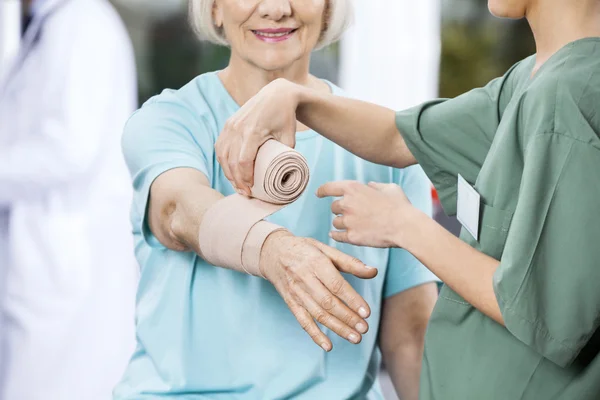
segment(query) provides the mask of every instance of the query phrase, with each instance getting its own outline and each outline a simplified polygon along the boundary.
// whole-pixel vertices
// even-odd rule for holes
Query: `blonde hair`
[[[315,50],[322,48],[339,40],[352,21],[353,17],[353,8],[350,0],[327,0],[327,4],[324,17],[324,28]],[[189,16],[190,22],[195,32],[200,39],[224,46],[230,46],[221,30],[214,24],[213,17],[213,8],[215,0],[189,0]]]

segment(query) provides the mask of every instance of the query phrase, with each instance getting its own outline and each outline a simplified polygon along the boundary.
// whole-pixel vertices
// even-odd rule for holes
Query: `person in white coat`
[[[111,398],[112,389],[121,376],[134,349],[134,298],[138,272],[133,254],[133,243],[128,218],[128,208],[131,197],[128,175],[120,150],[120,139],[124,123],[136,107],[135,68],[130,40],[117,14],[106,0],[34,0],[27,5],[31,18],[18,53],[0,85],[0,269],[5,279],[2,299],[3,327],[2,381],[0,385],[0,400],[102,400]]]

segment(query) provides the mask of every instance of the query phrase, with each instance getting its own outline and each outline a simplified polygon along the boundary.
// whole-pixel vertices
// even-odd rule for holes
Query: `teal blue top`
[[[272,285],[266,280],[210,265],[194,254],[171,251],[162,246],[148,229],[145,217],[150,186],[155,178],[171,168],[191,167],[205,173],[214,189],[226,195],[235,193],[215,158],[214,143],[225,122],[239,108],[214,72],[199,76],[178,91],[168,90],[150,100],[133,115],[126,126],[123,138],[123,151],[132,176],[135,192],[131,214],[137,259],[142,269],[137,299],[137,347],[122,380],[115,390],[115,399],[137,400],[163,398],[192,399],[344,399],[355,398],[382,399],[377,377],[380,364],[380,354],[376,341],[382,300],[415,286],[437,279],[405,250],[364,248],[334,243],[328,236],[332,224],[331,199],[318,199],[314,193],[321,184],[336,180],[394,182],[401,185],[412,202],[427,213],[431,213],[430,183],[419,166],[399,170],[372,164],[358,158],[313,131],[298,132],[296,149],[306,157],[312,175],[306,191],[297,201],[270,217],[270,221],[285,227],[298,236],[311,237],[335,247],[379,269],[379,275],[369,282],[348,276],[349,281],[371,306],[370,331],[359,345],[354,345],[326,330],[333,343],[333,352],[326,353],[304,332]],[[331,85],[334,94],[342,94],[340,89]]]

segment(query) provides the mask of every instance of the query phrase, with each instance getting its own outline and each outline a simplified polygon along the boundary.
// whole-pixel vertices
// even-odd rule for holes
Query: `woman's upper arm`
[[[195,238],[198,233],[203,214],[208,208],[222,197],[219,193],[212,189],[209,181],[205,174],[198,170],[193,168],[182,167],[169,170],[157,177],[151,186],[150,191],[147,215],[149,229],[159,242],[167,248],[178,251],[196,250],[194,244],[189,243],[191,238]]]
[[[155,234],[160,225],[155,217],[161,215],[158,209],[168,213],[165,202],[174,200],[177,194],[192,193],[196,195],[211,182],[213,169],[214,133],[202,119],[187,108],[173,94],[163,95],[157,100],[152,100],[135,113],[126,124],[122,140],[123,153],[132,178],[134,193],[132,211],[133,232],[141,233],[148,246],[165,248],[165,244]],[[156,196],[152,199],[158,206],[153,206],[150,214],[150,195]],[[152,225],[155,230],[150,229],[150,217],[152,213]],[[151,190],[158,181],[157,190]]]
[[[426,327],[437,298],[437,286],[435,282],[427,282],[403,291],[385,299],[383,303],[382,314],[379,337],[381,349],[385,356],[396,351],[399,346],[406,345],[415,345],[423,341]]]

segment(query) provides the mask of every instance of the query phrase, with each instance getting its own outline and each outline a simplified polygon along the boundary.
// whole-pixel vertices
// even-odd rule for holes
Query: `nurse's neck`
[[[533,70],[533,76],[545,62],[555,53],[567,44],[580,39],[590,37],[600,37],[600,0],[580,0],[576,1],[566,0],[537,0],[527,9],[526,17],[532,29],[536,44],[536,64]]]

